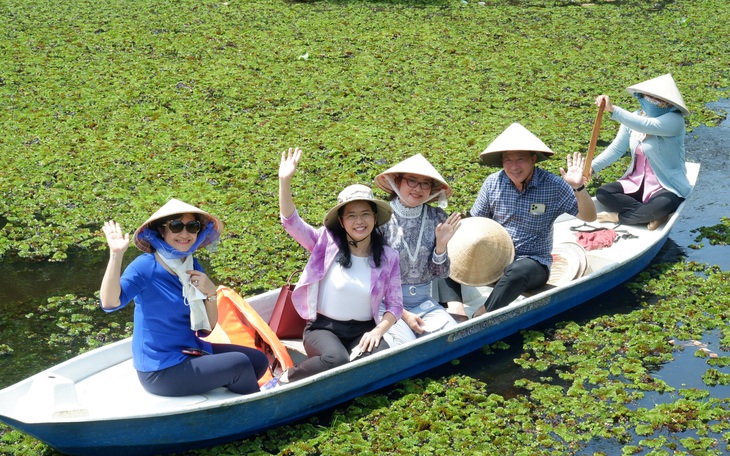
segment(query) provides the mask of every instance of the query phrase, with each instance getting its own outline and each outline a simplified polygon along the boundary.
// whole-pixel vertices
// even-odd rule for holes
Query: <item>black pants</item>
[[[495,285],[484,305],[487,311],[495,310],[508,305],[516,299],[522,292],[533,290],[546,284],[549,278],[549,271],[546,266],[530,258],[521,258],[509,264],[504,270],[504,274]],[[455,301],[463,302],[461,291],[461,285],[447,277],[439,282],[439,298],[442,302]]]
[[[213,344],[213,354],[200,356],[190,356],[180,364],[156,372],[138,372],[138,376],[145,390],[153,394],[164,396],[183,396],[201,394],[216,388],[225,386],[234,393],[247,394],[259,391],[258,379],[266,373],[269,367],[268,358],[264,353],[254,348],[230,344]]]
[[[292,381],[301,379],[333,368],[349,362],[351,350],[358,345],[363,335],[375,327],[374,321],[340,321],[331,319],[319,314],[314,322],[308,322],[305,328],[303,337],[304,347],[309,358],[288,371],[288,380]],[[372,352],[362,354],[363,357],[390,347],[382,338],[378,346],[374,348]]]
[[[609,212],[614,212],[618,213],[620,223],[628,225],[646,224],[675,212],[684,199],[667,190],[661,190],[653,195],[647,203],[642,203],[643,185],[636,193],[628,194],[624,193],[622,185],[617,181],[600,187],[596,192],[596,199],[607,208]]]

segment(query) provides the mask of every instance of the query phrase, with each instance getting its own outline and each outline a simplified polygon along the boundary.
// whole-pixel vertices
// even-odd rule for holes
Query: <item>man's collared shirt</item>
[[[561,177],[536,167],[532,178],[524,191],[520,192],[510,180],[503,170],[488,176],[483,185],[470,212],[472,216],[490,217],[504,227],[512,239],[515,247],[515,260],[528,257],[550,267],[552,263],[553,231],[553,223],[563,212],[574,216],[578,214],[578,203],[573,189]]]

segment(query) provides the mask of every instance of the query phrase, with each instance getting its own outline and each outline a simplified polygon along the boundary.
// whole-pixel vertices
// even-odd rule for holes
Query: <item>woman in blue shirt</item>
[[[100,293],[101,306],[107,313],[123,308],[131,301],[135,301],[134,324],[132,345],[133,363],[143,387],[150,393],[165,396],[184,396],[204,393],[218,387],[226,387],[233,392],[243,394],[259,391],[258,379],[266,373],[269,366],[267,356],[257,349],[229,344],[212,344],[201,339],[210,332],[217,322],[216,286],[205,273],[193,254],[199,248],[217,244],[223,224],[211,214],[173,198],[156,212],[134,232],[134,244],[144,252],[122,271],[123,256],[129,245],[129,234],[123,232],[119,224],[113,221],[106,222],[103,228],[110,250],[110,259],[102,281]]]

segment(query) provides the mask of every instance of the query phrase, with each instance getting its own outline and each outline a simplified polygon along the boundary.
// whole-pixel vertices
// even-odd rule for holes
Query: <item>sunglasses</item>
[[[198,233],[201,229],[201,223],[198,221],[192,221],[184,223],[180,220],[174,220],[162,225],[165,227],[172,233],[180,233],[184,229],[186,229],[188,233],[194,234]]]

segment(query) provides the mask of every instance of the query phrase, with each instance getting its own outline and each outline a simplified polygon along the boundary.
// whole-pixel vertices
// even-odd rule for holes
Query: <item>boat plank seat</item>
[[[98,373],[92,378],[81,380],[76,386],[79,402],[86,406],[92,416],[132,416],[147,413],[154,414],[177,410],[181,408],[192,407],[204,402],[219,400],[238,396],[225,388],[217,388],[204,394],[179,397],[158,396],[144,390],[130,359]],[[114,407],[108,407],[111,402]]]
[[[281,339],[281,342],[287,350],[292,360],[295,365],[300,363],[306,359],[307,355],[303,345],[303,339]]]

